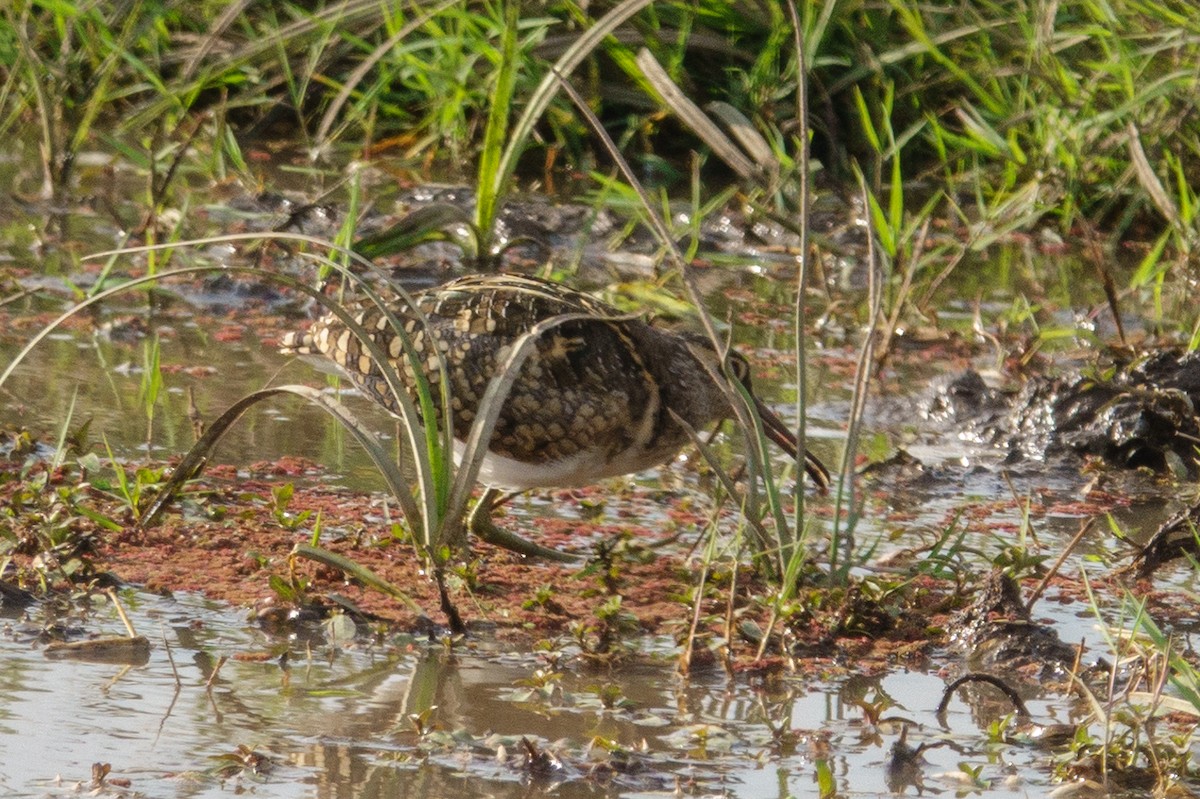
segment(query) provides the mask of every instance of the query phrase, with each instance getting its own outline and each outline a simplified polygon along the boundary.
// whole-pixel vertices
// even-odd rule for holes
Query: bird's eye
[[[734,377],[743,383],[748,384],[750,377],[750,370],[748,362],[738,354],[734,353],[730,359],[730,369]]]

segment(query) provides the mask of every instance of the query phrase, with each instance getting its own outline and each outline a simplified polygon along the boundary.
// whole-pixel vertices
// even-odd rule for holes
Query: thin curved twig
[[[1021,716],[1026,717],[1030,716],[1028,709],[1021,698],[1014,689],[1001,679],[993,675],[977,672],[971,672],[955,680],[946,687],[941,701],[935,711],[935,715],[942,726],[946,728],[945,713],[955,690],[959,687],[970,682],[982,682],[992,685],[1000,690],[1013,703],[1014,707]]]

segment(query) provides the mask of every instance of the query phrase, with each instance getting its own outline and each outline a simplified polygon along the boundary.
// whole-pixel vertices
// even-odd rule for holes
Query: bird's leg
[[[467,628],[451,598],[445,580],[444,565],[438,564],[434,570],[435,581],[439,591],[440,605],[453,635],[466,635]]]
[[[487,488],[479,499],[468,517],[468,527],[471,532],[490,544],[504,548],[527,557],[537,557],[563,563],[578,563],[580,558],[572,554],[540,546],[496,526],[491,517],[494,510],[512,498],[515,494],[503,495],[499,489]]]

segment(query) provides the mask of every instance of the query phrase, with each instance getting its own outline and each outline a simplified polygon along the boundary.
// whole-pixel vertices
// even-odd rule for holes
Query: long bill
[[[798,462],[801,455],[799,443],[793,431],[768,407],[758,397],[753,397],[756,409],[762,422],[765,435]],[[803,461],[805,470],[818,489],[823,493],[829,490],[831,483],[831,476],[825,465],[811,453],[803,451]]]

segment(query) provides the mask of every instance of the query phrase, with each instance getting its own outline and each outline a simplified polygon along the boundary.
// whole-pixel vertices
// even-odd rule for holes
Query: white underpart
[[[556,461],[535,463],[517,460],[488,451],[483,460],[477,480],[485,486],[508,490],[526,490],[534,488],[570,488],[591,485],[603,479],[641,471],[660,464],[674,453],[676,449],[650,448],[645,446],[654,439],[654,427],[661,403],[657,386],[651,385],[651,392],[636,426],[632,432],[632,444],[625,450],[613,452],[605,448],[586,450]],[[463,443],[456,438],[454,444],[456,463],[461,463]]]
[[[591,485],[603,479],[646,469],[661,463],[669,453],[643,451],[640,458],[620,461],[619,465],[613,463],[601,453],[590,450],[554,462],[528,463],[490,452],[485,455],[477,480],[483,485],[506,490],[524,490],[543,487],[571,488]],[[454,445],[456,463],[461,463],[463,443],[456,439]]]
[[[606,453],[598,450],[586,451],[554,462],[530,463],[489,452],[484,456],[477,482],[486,486],[507,490],[523,491],[535,488],[571,488],[592,485],[604,479],[642,471],[661,464],[673,454],[676,450],[648,449],[635,443],[632,448],[637,452],[624,451],[610,458]],[[658,393],[654,390],[634,431],[634,441],[646,442],[653,438],[653,426],[660,404]],[[302,352],[299,357],[320,371],[353,380],[353,375],[326,355]],[[454,439],[454,456],[456,464],[461,464],[464,442]]]

